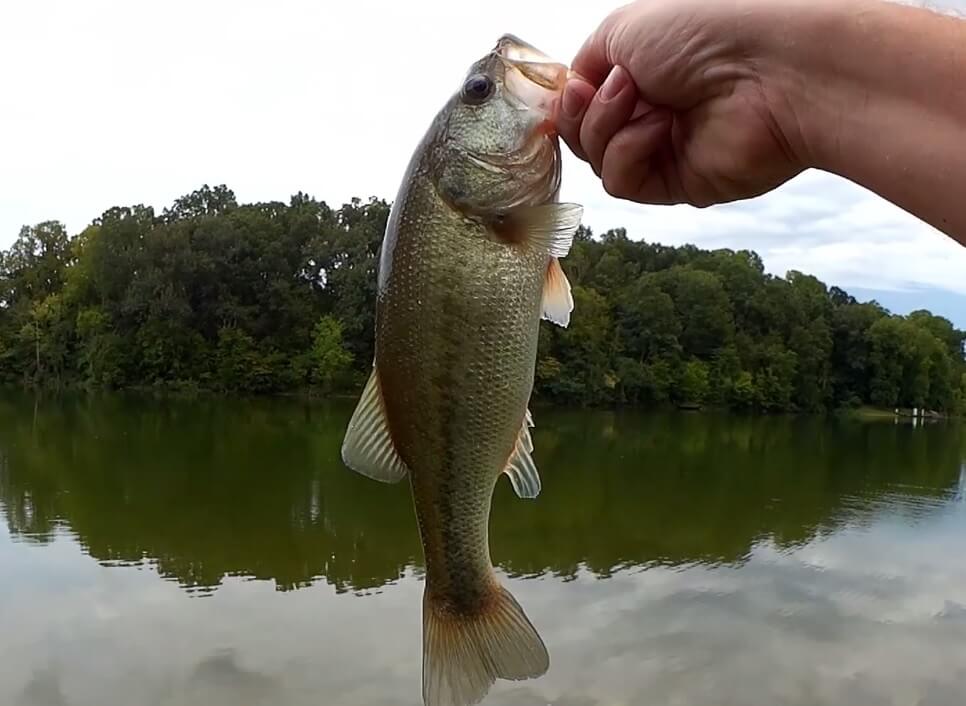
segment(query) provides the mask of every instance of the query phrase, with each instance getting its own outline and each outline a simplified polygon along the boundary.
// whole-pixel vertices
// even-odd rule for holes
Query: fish
[[[371,372],[348,424],[341,452],[346,467],[384,484],[408,480],[424,557],[422,695],[425,706],[465,706],[481,702],[497,679],[522,680],[543,676],[549,668],[549,651],[524,610],[496,576],[489,552],[488,522],[495,485],[505,475],[519,498],[536,499],[542,487],[534,459],[530,405],[541,320],[568,327],[574,304],[570,284],[559,262],[569,251],[582,217],[582,205],[560,202],[561,150],[554,120],[569,69],[513,34],[505,34],[473,64],[429,125],[410,158],[389,215],[379,255],[376,278],[375,349]]]

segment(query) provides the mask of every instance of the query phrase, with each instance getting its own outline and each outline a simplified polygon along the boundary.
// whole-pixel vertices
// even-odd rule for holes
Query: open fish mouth
[[[558,99],[562,92],[568,76],[568,67],[550,57],[532,45],[511,34],[505,34],[498,40],[493,52],[506,68],[505,83],[508,90],[524,107],[539,111],[549,118],[553,115]]]
[[[553,91],[562,91],[569,69],[563,64],[553,59],[537,48],[512,34],[505,34],[498,41],[494,51],[501,60],[508,68],[512,67],[519,71],[530,80],[545,89]]]

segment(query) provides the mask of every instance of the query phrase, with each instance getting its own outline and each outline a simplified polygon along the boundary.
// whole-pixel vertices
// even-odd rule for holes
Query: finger
[[[580,126],[587,108],[594,97],[596,90],[594,86],[579,78],[572,78],[567,82],[562,96],[556,123],[558,133],[571,150],[577,157],[586,161],[587,157],[580,144]]]
[[[664,204],[673,202],[672,196],[660,169],[661,154],[668,146],[670,138],[671,114],[664,110],[654,109],[626,125],[616,133],[607,145],[603,158],[601,177],[605,190],[614,197],[643,203]]]
[[[622,8],[611,13],[587,39],[578,51],[571,63],[571,69],[597,88],[602,84],[617,61],[614,57],[610,55],[611,37],[615,30],[619,26]]]
[[[613,69],[588,106],[581,122],[579,134],[579,142],[588,160],[599,176],[604,151],[609,141],[630,119],[638,103],[637,89],[626,70],[618,66]]]

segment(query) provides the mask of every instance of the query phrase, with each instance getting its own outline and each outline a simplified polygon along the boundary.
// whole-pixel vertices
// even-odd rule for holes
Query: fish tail
[[[470,615],[456,613],[443,601],[434,600],[430,586],[425,592],[423,607],[423,701],[426,706],[467,706],[481,702],[496,679],[520,680],[542,676],[549,669],[549,656],[544,643],[520,606],[509,591],[497,584],[491,597],[480,612]]]

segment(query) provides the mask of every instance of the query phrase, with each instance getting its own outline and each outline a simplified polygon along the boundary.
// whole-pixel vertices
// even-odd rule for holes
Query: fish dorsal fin
[[[408,469],[398,454],[393,443],[386,418],[377,368],[373,366],[371,374],[348,425],[341,452],[344,463],[351,469],[374,480],[387,483],[396,483],[406,476]]]
[[[531,413],[527,410],[523,424],[517,438],[516,444],[504,470],[509,477],[515,492],[520,498],[534,498],[539,495],[541,488],[541,481],[535,464],[531,455],[534,447],[529,429],[533,424]]]
[[[570,283],[557,258],[551,258],[546,274],[543,292],[542,309],[542,317],[560,326],[565,327],[569,325],[570,315],[574,308],[574,301],[572,296]]]
[[[567,255],[572,245],[574,235],[581,221],[583,210],[582,206],[570,203],[548,203],[543,205],[520,207],[505,215],[499,223],[494,225],[494,231],[499,238],[505,242],[520,243],[526,242],[537,248],[545,249],[549,255],[559,258]]]

